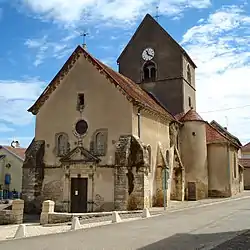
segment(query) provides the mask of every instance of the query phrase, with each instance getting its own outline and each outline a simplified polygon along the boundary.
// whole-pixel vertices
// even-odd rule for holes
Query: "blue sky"
[[[250,85],[248,77],[250,76],[250,6],[247,0],[142,0],[74,0],[74,4],[69,0],[14,0],[10,1],[0,0],[0,28],[1,32],[0,65],[0,144],[8,144],[14,139],[19,140],[22,146],[27,147],[34,135],[35,117],[27,112],[27,110],[54,76],[77,45],[82,43],[81,31],[87,30],[89,34],[87,38],[88,49],[95,57],[117,70],[116,60],[146,13],[156,15],[156,6],[159,6],[159,22],[187,51],[198,67],[196,74],[197,98],[197,110],[204,119],[210,121],[214,119],[224,126],[228,126],[229,131],[239,137],[243,143],[250,141]]]

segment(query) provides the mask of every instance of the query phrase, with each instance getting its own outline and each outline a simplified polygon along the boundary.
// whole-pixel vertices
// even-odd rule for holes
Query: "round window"
[[[82,136],[83,135],[87,132],[88,126],[87,122],[85,120],[81,120],[77,122],[75,126],[75,129],[78,134]]]

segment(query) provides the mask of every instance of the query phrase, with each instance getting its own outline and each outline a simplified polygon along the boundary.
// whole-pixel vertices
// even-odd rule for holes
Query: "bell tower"
[[[165,107],[170,112],[174,115],[184,112],[186,113],[190,108],[196,109],[195,70],[196,66],[192,60],[181,46],[165,31],[153,17],[147,14],[139,26],[129,42],[117,60],[119,67],[119,72],[132,80],[139,85]]]

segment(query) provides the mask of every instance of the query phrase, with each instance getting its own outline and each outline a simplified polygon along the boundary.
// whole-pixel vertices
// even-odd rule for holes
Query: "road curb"
[[[205,204],[201,204],[196,206],[192,206],[178,209],[170,210],[166,211],[166,213],[171,213],[175,212],[182,211],[190,209],[199,208],[213,205],[229,202],[241,200],[249,198],[250,200],[250,196],[246,196],[242,197],[230,199],[219,201],[214,202]]]

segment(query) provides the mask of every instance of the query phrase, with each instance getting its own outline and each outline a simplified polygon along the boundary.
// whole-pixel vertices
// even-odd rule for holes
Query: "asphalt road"
[[[133,249],[158,250],[195,250],[214,249],[231,250],[250,249],[250,233],[246,230],[250,229],[250,197],[244,197],[244,199],[231,201],[223,203],[202,207],[189,209],[149,218],[135,221],[109,225],[59,234],[35,237],[18,240],[7,241],[0,243],[0,249],[7,250],[68,250],[129,250]]]

